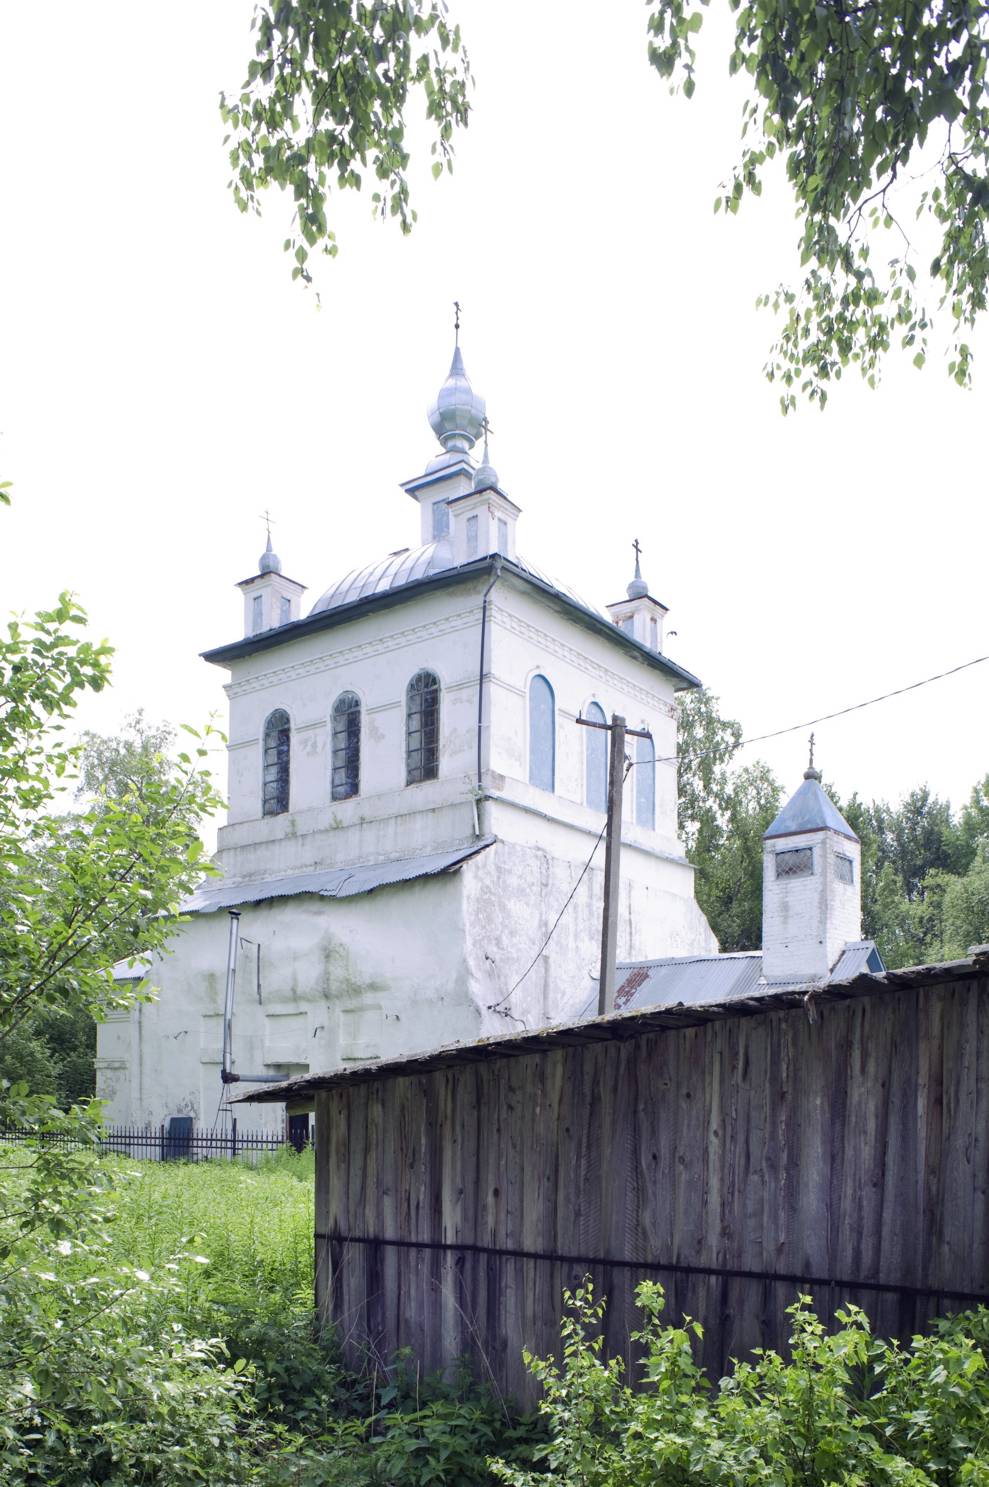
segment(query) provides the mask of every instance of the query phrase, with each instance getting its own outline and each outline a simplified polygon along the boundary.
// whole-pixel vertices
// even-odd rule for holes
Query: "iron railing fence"
[[[267,1131],[239,1131],[236,1118],[222,1128],[211,1129],[197,1126],[188,1118],[173,1118],[157,1125],[123,1125],[104,1127],[104,1133],[96,1144],[100,1154],[117,1154],[145,1160],[180,1160],[198,1162],[217,1159],[238,1159],[253,1164],[263,1155],[276,1152],[289,1145],[300,1151],[308,1140],[308,1131],[279,1129]],[[40,1142],[45,1145],[64,1149],[81,1147],[89,1143],[66,1131],[40,1133],[28,1128],[0,1126],[0,1144],[23,1145]]]

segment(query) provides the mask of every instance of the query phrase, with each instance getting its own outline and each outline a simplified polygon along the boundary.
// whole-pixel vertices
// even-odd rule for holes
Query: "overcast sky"
[[[469,376],[489,403],[493,462],[518,505],[520,552],[599,605],[623,596],[638,536],[651,591],[670,607],[670,656],[699,675],[753,736],[918,680],[988,652],[985,459],[989,345],[983,333],[974,394],[949,384],[938,348],[923,375],[894,362],[877,394],[849,375],[822,415],[807,407],[784,421],[761,370],[774,328],[755,296],[795,272],[793,210],[777,183],[733,220],[713,215],[712,202],[736,155],[741,92],[726,80],[723,34],[710,34],[695,99],[672,98],[646,63],[642,4],[457,0],[477,82],[471,126],[458,143],[455,174],[433,184],[425,156],[414,176],[419,222],[411,238],[372,220],[366,196],[338,204],[339,258],[316,269],[322,304],[289,279],[286,202],[272,194],[262,222],[241,217],[230,201],[217,93],[240,84],[250,53],[250,0],[215,0],[192,10],[128,4],[24,6],[0,0],[0,137],[3,213],[0,296],[0,477],[14,480],[14,511],[1,517],[5,609],[34,609],[71,587],[117,650],[113,692],[87,706],[81,721],[109,733],[138,705],[155,718],[196,723],[225,710],[222,674],[197,654],[242,633],[238,581],[257,569],[267,505],[286,572],[309,585],[309,604],[345,570],[417,539],[417,508],[398,488],[436,452],[424,412],[450,364],[453,298],[464,304],[462,343]],[[986,768],[988,664],[816,730],[819,763],[841,792],[895,798],[924,781],[959,805]],[[795,787],[807,760],[803,734],[752,750]]]

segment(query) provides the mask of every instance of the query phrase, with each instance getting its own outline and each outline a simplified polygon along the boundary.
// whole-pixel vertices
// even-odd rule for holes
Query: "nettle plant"
[[[949,1320],[906,1346],[874,1336],[865,1313],[852,1305],[836,1313],[837,1328],[830,1332],[813,1310],[810,1296],[801,1296],[789,1309],[792,1325],[789,1362],[771,1350],[759,1351],[713,1388],[695,1361],[692,1343],[702,1335],[701,1324],[687,1317],[679,1327],[663,1323],[664,1292],[658,1284],[643,1283],[635,1293],[645,1321],[632,1340],[640,1345],[642,1378],[634,1390],[625,1379],[623,1359],[605,1357],[601,1329],[605,1303],[595,1298],[590,1281],[565,1297],[561,1362],[527,1356],[527,1365],[544,1388],[540,1408],[551,1439],[541,1451],[552,1480],[587,1487],[690,1487],[703,1483],[726,1487],[835,1487],[985,1487],[989,1482],[989,1377],[986,1366],[989,1314],[985,1309]],[[511,1487],[539,1487],[547,1476],[495,1460],[491,1471]]]

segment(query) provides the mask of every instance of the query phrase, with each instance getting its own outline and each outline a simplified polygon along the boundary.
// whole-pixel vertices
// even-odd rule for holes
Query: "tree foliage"
[[[759,196],[768,163],[779,157],[796,203],[802,282],[771,289],[760,299],[782,318],[765,372],[780,387],[783,412],[795,408],[799,392],[824,407],[830,385],[852,364],[874,386],[886,353],[897,343],[922,367],[927,356],[932,296],[954,326],[948,372],[963,387],[971,383],[971,330],[985,308],[989,275],[989,96],[986,77],[989,25],[981,0],[946,0],[932,8],[914,0],[731,0],[736,32],[728,70],[752,80],[743,112],[741,158],[714,206],[735,214],[746,194]],[[259,210],[260,193],[273,184],[292,193],[295,220],[283,247],[294,257],[293,275],[309,282],[309,251],[337,252],[326,209],[330,189],[359,189],[369,167],[379,187],[372,196],[377,213],[396,216],[406,232],[414,220],[407,178],[406,109],[418,89],[433,129],[434,175],[451,166],[453,131],[468,122],[470,74],[460,35],[441,1],[288,0],[257,6],[255,53],[240,93],[220,98],[228,134],[234,198],[241,210]],[[696,40],[708,0],[648,0],[648,56],[658,73],[690,97],[696,88]],[[908,224],[917,216],[936,251],[912,242]]]
[[[795,407],[798,390],[824,407],[830,385],[850,363],[874,386],[884,354],[898,341],[923,366],[931,321],[924,296],[934,294],[955,325],[949,372],[961,386],[970,383],[972,352],[968,334],[985,308],[989,270],[989,96],[986,75],[989,35],[985,6],[977,0],[950,0],[928,7],[915,0],[731,0],[736,19],[730,71],[751,78],[751,92],[743,109],[742,152],[732,180],[715,205],[736,213],[746,192],[759,195],[767,162],[780,155],[796,205],[804,279],[797,288],[783,284],[763,297],[782,317],[782,328],[766,369],[770,380],[781,383],[783,412]],[[694,40],[707,0],[650,0],[650,59],[661,75],[693,94],[696,58]],[[924,217],[937,240],[936,253],[925,266],[904,225],[913,217]],[[883,251],[879,232],[892,234]]]
[[[233,197],[240,210],[260,212],[260,194],[273,185],[292,194],[293,224],[283,248],[294,257],[293,277],[312,282],[307,258],[314,247],[333,257],[338,248],[326,214],[330,188],[361,190],[368,168],[377,186],[371,198],[377,215],[396,217],[407,233],[415,220],[407,179],[406,114],[411,95],[419,94],[432,127],[433,175],[452,167],[452,130],[467,123],[469,69],[458,28],[448,22],[443,0],[298,0],[294,3],[259,4],[252,22],[256,50],[238,95],[221,95],[221,114],[227,126]]]

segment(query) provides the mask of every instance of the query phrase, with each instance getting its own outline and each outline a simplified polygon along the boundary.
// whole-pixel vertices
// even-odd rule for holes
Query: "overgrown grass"
[[[106,1157],[115,1179],[109,1224],[110,1257],[115,1263],[157,1269],[178,1252],[197,1251],[208,1263],[190,1269],[184,1284],[186,1326],[199,1327],[216,1321],[217,1308],[249,1313],[258,1320],[310,1320],[313,1296],[314,1161],[311,1151],[298,1154],[291,1150],[264,1159],[256,1168],[236,1162],[179,1163],[139,1162]]]

